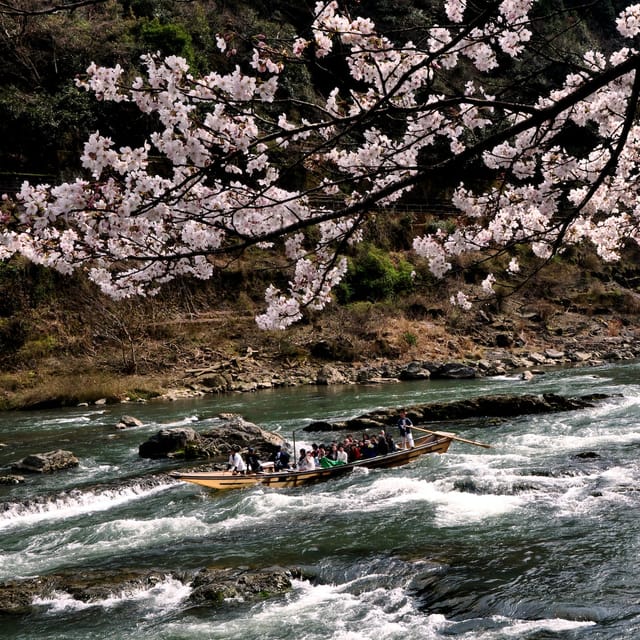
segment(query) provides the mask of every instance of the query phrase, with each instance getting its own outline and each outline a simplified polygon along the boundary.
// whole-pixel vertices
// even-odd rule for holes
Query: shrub
[[[402,338],[405,343],[410,347],[416,346],[418,341],[417,337],[414,333],[407,331],[402,334]]]
[[[52,336],[48,335],[40,338],[25,341],[18,352],[18,358],[25,362],[30,362],[39,359],[48,355],[54,351],[58,345],[56,339]]]
[[[413,277],[414,269],[412,264],[401,258],[394,262],[389,254],[378,248],[369,244],[362,244],[358,249],[354,257],[350,259],[347,273],[343,281],[337,290],[338,300],[343,303],[355,301],[378,301],[385,300],[394,295],[411,291],[414,286]]]
[[[139,39],[139,44],[144,50],[153,52],[160,51],[162,55],[178,55],[183,57],[188,61],[190,65],[194,63],[194,53],[191,36],[181,24],[171,23],[163,24],[156,18],[141,25]]]

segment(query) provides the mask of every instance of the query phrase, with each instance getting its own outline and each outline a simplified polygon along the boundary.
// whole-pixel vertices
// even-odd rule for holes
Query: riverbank
[[[253,319],[260,306],[241,296],[232,301],[207,299],[188,305],[164,298],[111,303],[107,311],[94,300],[87,302],[60,297],[45,310],[28,318],[33,336],[17,353],[5,353],[0,378],[0,409],[46,408],[84,404],[169,400],[211,394],[244,393],[260,389],[307,385],[372,384],[423,378],[485,376],[513,373],[529,376],[553,367],[580,366],[640,358],[640,344],[634,291],[596,288],[589,294],[565,287],[561,298],[549,285],[544,296],[513,295],[496,304],[480,306],[465,314],[447,302],[450,291],[444,289],[439,300],[416,295],[399,303],[360,303],[344,307],[335,305],[284,332],[260,332]]]

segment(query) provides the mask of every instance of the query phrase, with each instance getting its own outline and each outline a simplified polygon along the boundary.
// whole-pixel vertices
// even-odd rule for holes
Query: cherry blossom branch
[[[345,248],[360,241],[365,221],[382,207],[392,205],[423,180],[447,174],[464,176],[467,167],[480,165],[502,178],[498,186],[487,184],[476,193],[461,182],[451,201],[462,211],[456,230],[414,239],[414,250],[428,259],[433,274],[443,276],[452,259],[466,251],[501,251],[525,242],[542,261],[567,244],[592,241],[602,256],[613,260],[623,238],[637,231],[636,202],[640,189],[637,162],[640,152],[640,129],[637,119],[639,53],[623,48],[607,57],[597,52],[585,52],[562,85],[530,102],[493,97],[482,82],[488,72],[498,73],[501,58],[519,58],[531,39],[529,13],[536,0],[505,0],[488,4],[474,14],[463,0],[447,0],[444,5],[450,25],[430,27],[421,49],[409,42],[398,46],[376,31],[372,21],[340,14],[337,2],[317,2],[310,40],[297,39],[280,60],[263,41],[253,51],[250,74],[240,69],[194,78],[183,58],[144,56],[145,74],[126,85],[122,68],[105,69],[92,64],[79,84],[103,100],[130,102],[159,125],[142,147],[115,149],[112,141],[96,132],[88,140],[81,158],[86,175],[58,186],[24,184],[16,203],[5,201],[5,225],[0,237],[0,258],[18,253],[66,273],[81,267],[106,292],[115,297],[149,293],[176,276],[212,277],[221,257],[235,257],[254,248],[283,252],[293,266],[287,294],[271,286],[266,293],[267,311],[256,319],[263,328],[283,328],[300,317],[304,309],[320,309],[331,300],[331,290],[346,273]],[[316,104],[293,101],[305,115],[293,118],[279,99],[279,78],[287,59],[313,53],[322,62],[339,42],[348,77]],[[617,24],[622,36],[633,37],[640,32],[640,6],[634,5],[621,12]],[[572,152],[561,145],[561,133],[572,128],[593,132],[583,150]],[[304,169],[304,179],[294,186],[293,170]],[[328,208],[318,196],[332,197],[338,204]],[[490,292],[496,277],[487,275],[484,290]],[[469,296],[461,291],[456,302],[466,306]],[[512,259],[508,270],[518,272],[518,264]],[[468,80],[454,92],[460,76]],[[151,150],[163,166],[151,161]]]

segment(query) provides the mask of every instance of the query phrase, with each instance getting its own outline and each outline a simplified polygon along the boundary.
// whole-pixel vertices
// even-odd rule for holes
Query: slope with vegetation
[[[404,204],[372,219],[365,228],[365,241],[349,253],[349,272],[335,292],[336,301],[323,314],[308,314],[302,324],[283,333],[257,330],[253,317],[261,311],[266,284],[287,281],[283,266],[258,252],[239,258],[206,283],[178,280],[166,286],[157,297],[116,302],[106,298],[80,276],[65,277],[15,258],[0,266],[0,391],[4,408],[47,403],[70,404],[101,398],[148,397],[180,385],[191,370],[242,357],[250,350],[258,353],[275,369],[318,367],[330,357],[340,361],[436,359],[477,360],[488,356],[500,341],[515,350],[525,345],[530,348],[563,341],[612,337],[633,330],[637,310],[638,252],[629,247],[622,262],[613,267],[603,264],[589,248],[574,249],[536,273],[537,263],[523,250],[520,262],[533,273],[525,289],[497,289],[495,299],[468,313],[449,304],[450,296],[463,287],[481,282],[488,273],[507,269],[499,257],[484,261],[482,256],[460,258],[447,282],[433,280],[425,261],[414,254],[408,240],[417,232],[453,225],[452,210],[438,207],[460,176],[448,175],[421,185]],[[167,0],[109,0],[49,13],[46,3],[15,2],[15,11],[0,9],[0,184],[10,190],[24,175],[53,182],[77,175],[83,142],[94,129],[120,143],[137,144],[144,138],[150,123],[131,108],[97,101],[74,85],[74,78],[93,62],[135,69],[140,55],[149,51],[185,56],[194,71],[229,70],[235,63],[216,47],[216,33],[226,33],[229,48],[248,52],[257,39],[266,38],[271,42],[305,33],[313,3],[279,1],[186,3]],[[387,2],[351,2],[353,13],[370,15],[392,39],[420,38],[410,25],[429,22],[440,3],[431,0]],[[598,25],[610,25],[624,2],[595,2],[579,12],[584,21],[565,30],[553,47],[570,51],[574,38],[606,48],[614,33],[602,31]],[[509,88],[534,94],[564,73],[554,52],[539,49],[528,59],[512,62]],[[282,94],[309,100],[331,88],[335,79],[320,62],[315,68],[291,65],[281,79]],[[544,8],[561,24],[572,21],[581,2],[546,2]],[[498,76],[494,87],[512,98]],[[305,182],[303,174],[289,177],[294,183]],[[317,343],[331,345],[320,353]]]

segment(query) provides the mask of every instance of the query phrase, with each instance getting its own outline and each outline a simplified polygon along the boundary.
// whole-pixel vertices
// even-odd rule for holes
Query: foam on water
[[[364,640],[372,637],[378,640],[398,640],[410,637],[416,640],[435,640],[442,637],[440,631],[446,624],[444,617],[439,615],[426,616],[417,610],[414,603],[402,589],[376,589],[355,594],[349,592],[350,584],[338,585],[313,585],[305,581],[293,581],[294,591],[285,598],[254,606],[248,615],[231,620],[199,622],[170,622],[164,628],[171,633],[194,639],[205,638],[210,639],[241,640],[247,636],[256,637],[256,629],[260,630],[259,637],[264,640],[279,640],[285,637],[294,637],[300,640]]]
[[[61,612],[78,611],[98,607],[109,609],[133,602],[139,603],[145,607],[145,616],[149,617],[158,611],[163,611],[176,608],[191,594],[191,588],[180,581],[168,576],[163,580],[149,587],[143,587],[127,589],[103,599],[93,600],[86,602],[77,599],[67,593],[55,593],[47,598],[34,598],[33,604],[47,609],[49,614],[57,614]]]
[[[342,492],[328,491],[311,495],[300,492],[288,494],[270,492],[249,498],[254,516],[240,515],[233,519],[227,521],[227,526],[245,526],[249,518],[255,518],[257,523],[262,517],[272,518],[274,512],[285,509],[289,511],[317,511],[318,504],[323,504],[323,510],[341,512],[347,502],[351,513],[392,512],[403,505],[425,503],[433,505],[436,511],[435,526],[450,526],[456,524],[474,523],[518,509],[523,503],[521,496],[511,495],[466,493],[454,490],[449,480],[430,481],[408,477],[379,475],[368,485],[358,487],[357,491]]]
[[[473,621],[473,630],[454,636],[460,640],[504,640],[514,638],[525,640],[530,637],[537,638],[542,632],[559,633],[596,626],[594,621],[577,621],[558,618],[552,618],[528,621],[511,619],[501,616],[495,616],[487,621]],[[453,629],[469,623],[463,622],[454,624]]]
[[[15,577],[25,577],[47,573],[77,562],[86,564],[98,558],[116,557],[134,550],[151,546],[176,544],[187,536],[209,536],[214,529],[195,516],[179,516],[171,518],[155,518],[148,520],[126,519],[115,520],[96,525],[71,527],[61,531],[48,533],[30,537],[28,546],[0,555],[0,579]]]
[[[192,416],[187,416],[181,419],[163,424],[157,426],[161,426],[164,428],[173,428],[193,424],[191,423],[199,422],[199,418],[195,415],[190,415]]]
[[[531,621],[507,618],[502,616],[458,622],[450,621],[440,614],[425,614],[416,607],[416,603],[402,588],[358,590],[357,580],[338,585],[313,585],[309,582],[295,580],[293,592],[283,598],[256,605],[246,615],[229,620],[210,619],[206,621],[189,619],[169,622],[163,627],[170,636],[187,637],[193,640],[206,639],[241,640],[246,637],[259,637],[263,640],[279,640],[284,637],[295,637],[299,640],[405,640],[409,638],[416,640],[438,640],[454,636],[463,640],[498,640],[535,637],[542,632],[559,633],[594,626],[595,622],[552,618]]]
[[[175,487],[175,482],[165,482],[154,486],[132,485],[123,488],[103,489],[92,491],[73,491],[56,495],[45,501],[30,501],[26,504],[22,503],[7,504],[0,514],[0,531],[18,527],[24,528],[48,520],[59,520],[96,512],[105,511],[132,501],[139,500]]]

